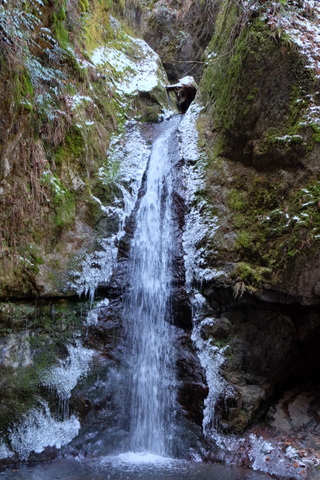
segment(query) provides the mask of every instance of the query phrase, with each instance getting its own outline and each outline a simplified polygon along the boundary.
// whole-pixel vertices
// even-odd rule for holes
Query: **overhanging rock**
[[[174,92],[177,98],[177,103],[179,110],[183,113],[185,113],[193,100],[194,100],[197,90],[197,84],[192,76],[186,76],[179,80],[179,82],[173,85],[166,86],[167,92]]]

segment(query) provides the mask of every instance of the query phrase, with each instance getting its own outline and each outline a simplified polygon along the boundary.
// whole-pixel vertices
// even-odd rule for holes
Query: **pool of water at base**
[[[148,454],[129,453],[111,457],[101,457],[94,459],[67,459],[31,466],[24,465],[19,468],[9,469],[0,473],[0,480],[272,480],[269,475],[236,467],[210,463],[191,462],[160,457]]]

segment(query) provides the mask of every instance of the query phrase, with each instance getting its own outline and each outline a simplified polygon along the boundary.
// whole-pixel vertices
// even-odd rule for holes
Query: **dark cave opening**
[[[197,88],[194,82],[193,77],[186,77],[186,79],[182,79],[179,84],[171,85],[166,87],[167,92],[173,92],[176,97],[176,101],[179,112],[184,114],[187,110],[195,97],[197,92]]]
[[[296,338],[292,346],[290,354],[290,360],[282,380],[279,383],[280,390],[288,390],[293,388],[310,389],[315,389],[319,390],[320,386],[320,378],[319,374],[320,370],[320,324],[314,328],[302,338]]]

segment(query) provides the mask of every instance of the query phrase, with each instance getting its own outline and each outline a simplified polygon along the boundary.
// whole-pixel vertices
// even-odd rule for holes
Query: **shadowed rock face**
[[[185,75],[193,75],[198,82],[203,68],[202,55],[212,36],[214,29],[214,21],[219,3],[208,0],[203,1],[199,0],[193,1],[186,0],[180,1],[174,0],[155,2],[153,7],[143,6],[139,3],[132,0],[126,0],[125,16],[135,30],[139,32],[148,43],[160,56],[170,81],[175,81]]]
[[[247,432],[261,435],[265,438],[281,438],[281,442],[295,442],[295,448],[310,448],[310,455],[314,455],[318,448],[319,422],[319,381],[320,355],[318,347],[320,339],[320,322],[318,306],[303,306],[264,301],[245,292],[240,299],[234,299],[232,293],[218,287],[206,285],[205,293],[207,304],[203,325],[200,332],[202,338],[219,347],[226,347],[225,358],[221,371],[225,386],[216,404],[215,418],[219,431],[227,434],[234,433],[243,435]]]

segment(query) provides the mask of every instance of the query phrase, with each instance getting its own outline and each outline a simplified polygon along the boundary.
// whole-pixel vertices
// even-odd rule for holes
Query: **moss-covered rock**
[[[314,135],[316,126],[310,116],[310,100],[316,101],[317,81],[307,64],[308,60],[289,39],[287,35],[278,31],[277,36],[270,26],[264,5],[259,6],[253,11],[240,11],[235,2],[224,2],[216,24],[216,32],[208,48],[207,66],[200,84],[200,96],[207,106],[206,112],[199,121],[200,144],[207,154],[207,198],[215,207],[220,223],[215,239],[214,250],[219,253],[212,257],[212,266],[217,266],[217,259],[234,263],[235,267],[229,278],[234,282],[244,281],[248,292],[264,286],[304,297],[306,302],[318,302],[313,290],[318,274],[316,255],[319,235],[317,228],[319,213],[315,192],[319,170],[315,161],[320,151]],[[315,264],[308,280],[301,274],[309,263]],[[305,279],[297,283],[301,286],[296,288],[289,281],[288,271],[291,277]],[[304,255],[297,261],[297,253]]]
[[[229,158],[241,161],[260,169],[267,166],[291,168],[302,165],[305,154],[314,144],[311,133],[302,123],[308,104],[308,97],[316,91],[316,82],[310,70],[306,69],[307,60],[292,44],[285,35],[275,38],[269,25],[263,17],[263,10],[246,15],[240,11],[234,2],[225,2],[217,23],[218,27],[208,48],[208,65],[204,73],[200,88],[204,101],[209,101],[214,126],[222,135],[221,153]]]
[[[123,7],[119,2],[80,2],[51,2],[45,6],[41,1],[37,8],[25,1],[23,7],[12,1],[1,15],[4,37],[9,39],[2,53],[0,83],[0,110],[4,112],[0,126],[0,218],[2,226],[0,233],[1,255],[0,296],[28,296],[58,294],[67,282],[66,271],[72,263],[72,258],[102,233],[94,229],[103,215],[99,201],[109,206],[115,198],[115,183],[102,180],[98,172],[112,170],[107,153],[111,135],[121,131],[126,120],[132,117],[148,122],[157,121],[166,108],[168,101],[165,90],[165,75],[155,54],[140,45],[139,41],[128,35],[128,29],[122,20],[116,19]],[[129,94],[119,91],[119,83],[140,70],[137,66],[149,55],[155,63],[160,79],[153,89],[139,91],[139,86]],[[93,53],[105,48],[111,55],[103,64],[91,63]],[[131,67],[123,71],[121,62],[126,53]],[[114,230],[113,220],[108,227],[105,217],[104,234]]]

